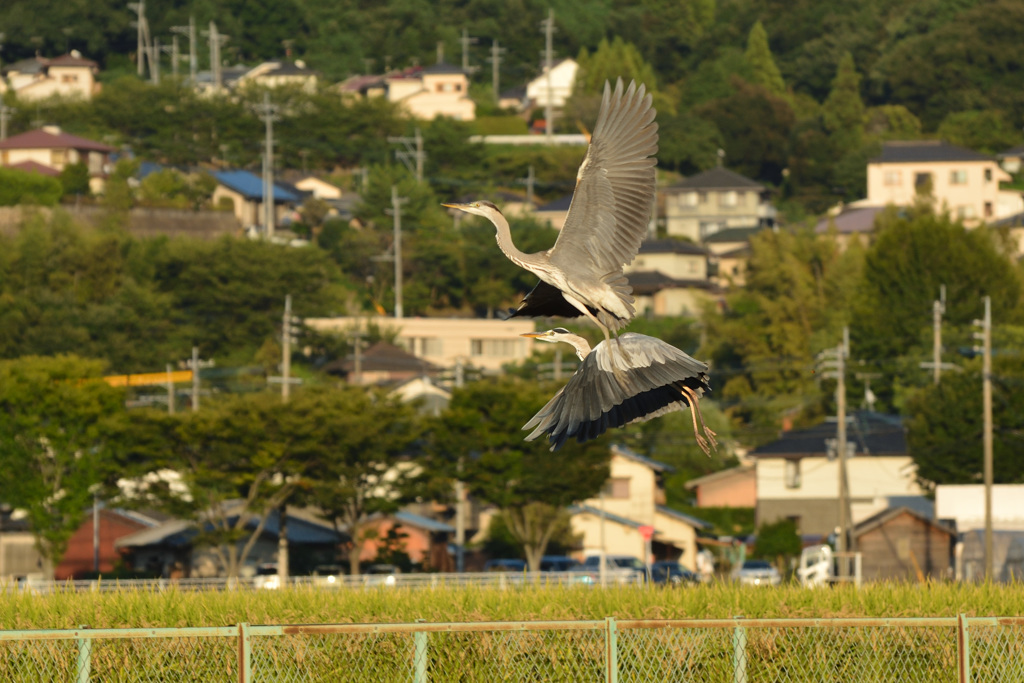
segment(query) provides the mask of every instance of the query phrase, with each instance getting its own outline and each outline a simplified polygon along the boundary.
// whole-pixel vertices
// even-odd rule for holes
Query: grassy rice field
[[[793,586],[762,588],[720,584],[678,589],[631,587],[599,589],[579,587],[502,590],[474,588],[334,590],[309,587],[257,592],[246,590],[227,592],[129,591],[105,593],[58,592],[54,594],[0,593],[0,629],[61,629],[87,625],[93,628],[117,628],[222,626],[245,622],[252,624],[367,623],[489,621],[604,619],[607,615],[621,619],[746,618],[794,618],[877,617],[1008,616],[1024,615],[1024,586],[1009,584],[962,585],[945,583],[923,584],[884,583],[865,586],[811,590]]]

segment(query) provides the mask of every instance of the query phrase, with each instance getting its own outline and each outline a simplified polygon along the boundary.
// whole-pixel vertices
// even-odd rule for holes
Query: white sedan
[[[765,585],[776,586],[781,583],[781,576],[777,569],[770,563],[764,560],[746,560],[742,565],[733,569],[731,575],[733,580],[745,585]]]

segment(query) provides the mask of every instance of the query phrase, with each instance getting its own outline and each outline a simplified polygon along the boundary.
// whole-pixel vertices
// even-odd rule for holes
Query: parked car
[[[256,567],[253,579],[253,584],[254,588],[261,589],[275,590],[280,588],[280,580],[276,563],[262,563]]]
[[[634,556],[609,554],[605,556],[605,570],[606,580],[610,583],[641,583],[646,579],[647,573],[646,565],[640,560]],[[583,563],[571,570],[581,574],[581,581],[587,583],[600,583],[600,555],[592,555],[585,558]]]
[[[767,585],[776,586],[781,583],[781,576],[777,569],[770,563],[764,560],[745,560],[742,565],[732,569],[731,576],[733,580],[745,585]]]
[[[524,560],[515,558],[499,558],[495,559],[487,560],[484,566],[484,572],[521,572],[526,571],[527,565]]]
[[[700,583],[700,579],[697,574],[680,566],[678,562],[672,561],[659,561],[652,564],[651,569],[651,579],[653,583],[668,586],[677,586],[694,585]]]
[[[547,572],[562,572],[569,571],[581,564],[572,557],[566,556],[543,556],[540,565],[540,571]]]

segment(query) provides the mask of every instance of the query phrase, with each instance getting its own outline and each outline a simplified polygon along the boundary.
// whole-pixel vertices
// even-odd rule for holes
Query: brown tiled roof
[[[35,161],[29,160],[7,166],[7,168],[28,172],[37,173],[48,176],[56,177],[60,175],[60,172],[53,168],[39,163]]]
[[[40,128],[10,137],[0,142],[0,149],[37,149],[70,148],[78,150],[105,152],[115,152],[116,148],[97,142],[66,133],[51,133]]]

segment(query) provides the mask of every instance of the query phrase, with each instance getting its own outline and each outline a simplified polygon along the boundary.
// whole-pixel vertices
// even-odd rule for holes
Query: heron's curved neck
[[[532,271],[531,266],[537,263],[536,255],[523,252],[516,248],[512,241],[509,224],[505,218],[500,212],[492,216],[488,216],[496,229],[496,240],[499,247],[504,254],[513,262],[520,266]]]
[[[563,340],[572,345],[576,351],[577,356],[581,361],[586,359],[591,351],[591,347],[588,341],[583,337],[576,335],[567,335]]]

